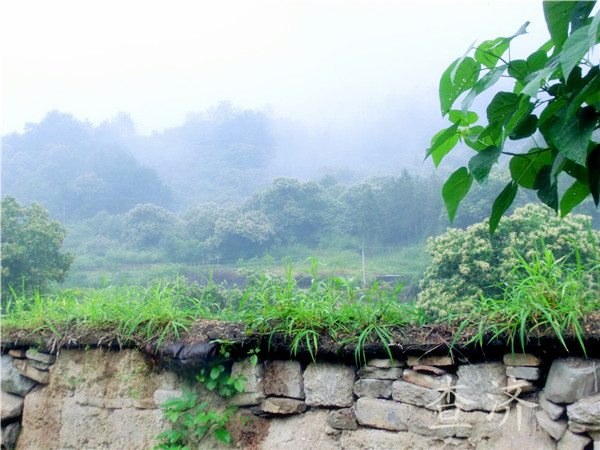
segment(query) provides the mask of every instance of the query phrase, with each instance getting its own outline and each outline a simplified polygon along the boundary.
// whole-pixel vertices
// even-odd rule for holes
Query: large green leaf
[[[538,123],[538,127],[541,128],[545,126],[545,122],[549,120],[551,121],[566,114],[565,109],[565,111],[561,111],[567,104],[567,100],[563,98],[557,98],[550,101],[541,113],[539,117]]]
[[[461,104],[461,108],[464,113],[468,111],[475,98],[480,94],[495,84],[500,78],[505,71],[508,65],[501,65],[491,70],[480,79],[477,82],[470,90],[463,100]]]
[[[571,15],[576,5],[576,2],[570,1],[544,1],[543,4],[544,13],[547,25],[549,31],[557,51],[561,49],[568,36],[569,24],[571,19]]]
[[[508,183],[495,200],[493,204],[489,222],[490,234],[494,233],[501,218],[511,205],[513,202],[518,190],[518,185],[513,181]]]
[[[502,37],[492,40],[485,41],[477,47],[474,57],[476,61],[484,65],[490,70],[494,68],[498,61],[509,47],[511,40],[515,37],[526,33],[526,29],[530,22],[526,22],[513,36],[506,38],[507,37]]]
[[[513,60],[509,62],[508,67],[508,74],[517,80],[524,80],[527,75],[529,75],[530,71],[527,61],[520,59],[518,60]]]
[[[462,93],[470,89],[474,86],[478,79],[481,66],[472,57],[464,57],[456,60],[448,67],[442,76],[440,82],[439,92],[442,115],[446,115],[450,110],[457,99]]]
[[[552,164],[552,154],[549,149],[533,148],[526,154],[513,156],[510,161],[509,168],[512,179],[521,186],[528,189],[534,189],[537,177],[541,169],[544,167]]]
[[[567,80],[574,67],[580,64],[582,59],[588,51],[595,43],[595,39],[591,41],[588,33],[590,29],[589,25],[580,28],[569,36],[565,42],[559,58],[564,77]]]
[[[462,131],[464,143],[474,150],[479,151],[484,150],[491,145],[495,145],[490,136],[489,138],[480,140],[481,133],[486,129],[483,126],[477,125],[463,130]]]
[[[571,25],[571,33],[572,33],[584,25],[596,2],[594,1],[578,1],[573,9],[571,13],[570,21]]]
[[[559,58],[555,56],[547,61],[547,62],[543,68],[539,70],[532,73],[525,78],[524,82],[526,83],[520,93],[527,95],[531,97],[537,97],[538,93],[543,81],[548,77],[554,73],[559,66]]]
[[[437,133],[432,139],[432,145],[427,151],[426,158],[431,156],[435,166],[437,168],[443,158],[459,141],[459,134],[457,133],[459,122],[456,122],[451,126]]]
[[[448,116],[449,121],[453,123],[459,123],[460,126],[467,126],[476,123],[479,118],[477,114],[471,111],[455,110],[450,110]]]
[[[548,165],[541,168],[537,175],[534,188],[536,189],[538,198],[545,204],[556,211],[558,211],[558,192],[556,178],[552,176],[552,165]]]
[[[600,92],[600,70],[598,66],[594,66],[584,78],[584,86],[580,89],[578,91],[575,97],[569,102],[566,114],[569,117],[573,116],[577,110],[584,102],[589,105],[593,105],[593,98]]]
[[[567,190],[564,194],[560,201],[560,211],[561,217],[565,217],[572,209],[583,201],[590,193],[589,187],[585,184],[580,182],[579,180],[575,180],[575,181]]]
[[[491,101],[486,110],[488,121],[490,124],[495,123],[499,123],[503,125],[513,114],[519,106],[520,102],[519,96],[510,92],[498,92]]]
[[[475,52],[475,60],[490,69],[494,68],[501,57],[508,48],[510,44],[510,38],[496,38],[498,39],[485,41],[478,46]]]
[[[536,115],[531,114],[527,116],[516,125],[508,137],[512,140],[517,140],[525,138],[533,135],[537,128],[538,119]]]
[[[460,202],[467,194],[473,182],[473,178],[466,167],[461,167],[452,174],[445,183],[442,189],[442,194],[448,213],[450,223],[452,223],[457,209]]]
[[[586,163],[588,145],[597,122],[597,115],[594,106],[588,106],[579,110],[575,116],[565,119],[564,115],[562,119],[558,118],[552,121],[547,121],[545,125],[540,128],[546,140],[552,142],[558,151],[562,153],[568,158],[581,165],[585,165]]]
[[[546,52],[542,50],[538,50],[530,55],[527,59],[528,70],[532,72],[542,69],[545,66],[549,59]]]
[[[511,134],[514,129],[521,125],[522,122],[527,119],[530,114],[533,110],[535,106],[531,101],[530,97],[523,95],[519,97],[518,107],[506,121],[504,126],[507,134]]]
[[[227,444],[231,443],[231,438],[230,434],[228,430],[224,428],[216,428],[214,431],[214,435],[218,440]]]
[[[595,144],[595,147],[592,148],[590,152],[587,160],[588,178],[588,183],[589,189],[592,195],[596,207],[598,207],[600,200],[600,144],[591,143],[591,145]]]
[[[502,150],[494,146],[491,146],[486,149],[479,152],[469,160],[468,167],[470,172],[475,179],[480,184],[486,180],[493,165],[497,162]]]

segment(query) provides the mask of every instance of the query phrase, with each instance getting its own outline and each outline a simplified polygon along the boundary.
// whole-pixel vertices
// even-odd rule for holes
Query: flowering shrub
[[[600,232],[588,229],[588,216],[580,215],[573,215],[560,219],[549,207],[531,204],[515,210],[514,214],[501,222],[494,235],[490,236],[487,220],[469,227],[465,230],[455,229],[448,229],[446,233],[434,238],[430,238],[428,244],[432,262],[425,272],[417,302],[432,317],[443,318],[451,314],[462,314],[472,309],[482,296],[489,297],[499,297],[503,291],[504,285],[519,262],[516,251],[527,261],[531,261],[543,244],[557,259],[564,258],[566,262],[575,261],[577,248],[583,265],[590,264],[597,259],[596,251],[600,243]]]

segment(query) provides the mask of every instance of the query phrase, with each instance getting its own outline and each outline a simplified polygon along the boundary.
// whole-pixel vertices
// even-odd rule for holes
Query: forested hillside
[[[2,170],[2,192],[25,204],[36,201],[49,210],[52,217],[67,226],[66,249],[77,256],[70,276],[80,284],[97,283],[105,274],[130,270],[133,263],[142,273],[154,265],[177,264],[191,266],[216,264],[243,265],[243,261],[266,257],[278,264],[293,258],[301,259],[326,251],[343,267],[348,263],[348,250],[354,259],[364,248],[383,249],[401,259],[398,250],[417,246],[421,250],[408,271],[418,278],[426,265],[425,239],[443,232],[449,224],[440,194],[444,173],[435,174],[422,164],[401,166],[390,162],[386,170],[357,164],[371,154],[392,161],[401,161],[387,151],[394,134],[383,133],[361,152],[350,146],[346,157],[335,162],[319,155],[319,145],[333,145],[329,137],[307,134],[301,126],[269,116],[266,112],[237,109],[225,102],[203,113],[190,114],[184,125],[147,136],[137,135],[133,121],[124,113],[97,126],[58,111],[50,112],[39,124],[29,124],[25,132],[3,137]],[[502,176],[491,174],[487,188],[475,186],[460,207],[453,225],[462,229],[488,217],[493,193],[507,182]],[[406,272],[409,260],[385,265],[391,272]],[[521,193],[512,208],[534,200],[533,194]],[[580,209],[597,217],[593,208],[583,205]],[[400,152],[408,162],[416,159],[407,152]]]

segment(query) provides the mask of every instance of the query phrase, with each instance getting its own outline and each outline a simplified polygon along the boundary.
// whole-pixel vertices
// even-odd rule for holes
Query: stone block
[[[591,442],[591,438],[571,432],[570,430],[567,430],[557,444],[557,450],[582,450]]]
[[[0,391],[0,419],[3,421],[13,418],[21,416],[23,409],[24,400],[22,397],[15,395],[2,391]]]
[[[28,360],[16,360],[16,358],[13,362],[14,365],[21,374],[22,375],[35,381],[41,384],[48,384],[50,379],[49,372],[40,370],[28,364]]]
[[[49,364],[31,359],[28,359],[27,362],[28,365],[42,371],[48,371],[52,365],[53,364]]]
[[[455,364],[455,363],[452,357],[448,355],[431,355],[427,356],[419,356],[421,357],[413,356],[408,356],[407,361],[408,366],[430,365],[433,366],[451,366]]]
[[[555,359],[551,366],[544,389],[544,394],[547,400],[557,403],[572,403],[578,400],[595,394],[600,393],[598,380],[600,379],[600,360],[596,359],[587,359],[572,357]]]
[[[0,377],[1,389],[5,392],[15,394],[20,396],[24,396],[37,384],[29,378],[24,377],[14,365],[12,356],[7,355],[3,355],[0,360]]]
[[[466,436],[473,430],[473,424],[469,424],[466,433],[460,429],[460,424],[456,424],[457,428],[441,423],[438,414],[430,410],[409,404],[390,400],[362,397],[357,400],[355,409],[357,420],[360,425],[381,429],[395,431],[407,431],[424,436],[448,437],[456,435]],[[476,420],[486,423],[485,414],[479,413]],[[475,415],[471,414],[471,422]]]
[[[401,368],[406,366],[405,362],[393,359],[387,358],[376,358],[368,361],[366,366],[385,369],[390,368],[396,368],[400,367]]]
[[[358,399],[356,405],[356,416],[359,424],[376,428],[397,431],[407,431],[408,427],[402,419],[406,416],[407,405],[390,400],[376,399],[364,397]]]
[[[566,406],[566,408],[569,421],[569,427],[578,432],[587,431],[600,431],[600,395],[593,396],[581,399],[574,403]]]
[[[356,418],[355,411],[351,408],[343,408],[339,409],[330,411],[327,417],[327,422],[329,425],[331,427],[338,430],[354,430],[358,429],[358,424]]]
[[[455,402],[459,405],[462,410],[469,411],[477,410],[492,411],[509,398],[504,391],[507,384],[507,379],[504,365],[499,362],[493,362],[489,363],[481,363],[469,365],[461,365],[458,369],[458,380],[455,389],[456,398]]]
[[[235,395],[235,396],[228,400],[228,404],[234,406],[250,406],[259,405],[265,398],[264,392],[243,392]]]
[[[536,411],[536,418],[539,425],[542,428],[556,440],[559,441],[564,434],[567,428],[567,420],[553,420],[546,411],[542,410]]]
[[[166,390],[168,389],[157,389],[153,395],[153,399],[156,406],[159,407],[167,401],[173,398],[182,398],[184,392],[180,389]]]
[[[274,397],[267,397],[260,403],[260,410],[266,413],[286,415],[289,414],[296,414],[304,412],[307,407],[304,401],[290,398]]]
[[[540,370],[538,367],[516,366],[506,366],[506,374],[507,376],[521,379],[530,380],[534,381],[540,379]]]
[[[245,384],[244,391],[246,393],[263,393],[264,381],[264,368],[263,364],[253,365],[249,358],[239,362],[235,362],[232,366],[231,373],[231,377],[236,377],[240,374],[244,376],[247,380]]]
[[[403,369],[399,367],[386,368],[382,368],[367,366],[363,366],[358,372],[358,376],[361,378],[382,379],[393,380],[399,379],[402,375]]]
[[[298,361],[284,360],[274,360],[272,361],[266,361],[264,367],[264,392],[266,396],[273,395],[301,399],[305,399],[302,368]]]
[[[355,373],[353,367],[322,362],[317,364],[311,363],[304,372],[304,386],[306,398],[306,404],[312,406],[336,406],[340,407],[351,406],[353,402],[353,392]]]
[[[395,381],[391,380],[375,379],[361,378],[354,385],[354,393],[359,397],[390,398],[392,395],[392,385]]]
[[[538,390],[538,387],[531,382],[527,380],[519,379],[512,377],[508,377],[507,383],[506,392],[517,397],[525,393],[529,393]]]
[[[2,427],[1,432],[0,444],[3,449],[11,449],[15,448],[15,445],[22,425],[18,422],[14,422]]]
[[[528,353],[510,353],[503,356],[503,361],[506,366],[521,366],[536,367],[541,364],[541,360],[538,356]]]
[[[26,358],[43,363],[48,364],[52,364],[56,361],[56,356],[43,352],[34,349],[30,349],[26,351]]]
[[[539,395],[539,404],[542,409],[547,412],[552,420],[556,420],[560,418],[565,411],[565,407],[554,403],[548,400],[545,395],[543,390]]]
[[[153,398],[143,398],[141,399],[132,399],[132,405],[134,408],[141,409],[155,409],[157,405],[156,404]]]
[[[8,351],[8,355],[18,359],[22,359],[26,358],[26,350],[22,349],[12,349]]]
[[[446,404],[444,393],[437,390],[427,388],[401,380],[393,381],[392,390],[392,398],[397,401],[411,404],[413,405],[425,407],[432,410],[438,410],[439,405]]]
[[[440,367],[436,366],[426,365],[414,365],[416,366],[412,366],[412,370],[416,372],[428,374],[438,375],[442,375],[448,373],[448,372]]]
[[[456,382],[457,377],[453,375],[447,374],[438,376],[420,373],[413,370],[408,369],[403,372],[402,379],[410,383],[431,389],[439,389],[454,385]]]

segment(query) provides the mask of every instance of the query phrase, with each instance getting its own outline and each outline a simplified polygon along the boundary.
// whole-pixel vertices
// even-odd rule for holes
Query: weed
[[[211,430],[216,439],[229,444],[231,440],[230,432],[224,427],[237,407],[228,407],[221,413],[214,410],[206,410],[211,402],[205,401],[198,404],[198,396],[188,389],[183,392],[182,398],[171,398],[161,406],[165,411],[165,420],[170,420],[173,424],[174,428],[158,435],[156,439],[162,439],[163,443],[156,448],[165,449],[177,449],[186,448],[193,440],[192,435],[196,435],[201,441]],[[201,383],[210,391],[214,391],[224,398],[230,398],[238,393],[242,393],[248,380],[241,373],[236,376],[232,376],[226,367],[224,361],[215,361],[201,368],[196,380]],[[225,346],[221,346],[221,355],[225,360],[229,360],[230,354]],[[251,360],[254,366],[257,360],[257,349],[252,349],[251,354]]]
[[[530,263],[517,253],[519,263],[513,270],[506,284],[503,296],[498,299],[482,298],[477,308],[462,321],[455,336],[454,344],[458,336],[466,328],[476,324],[476,332],[469,342],[477,342],[482,346],[485,336],[490,341],[505,335],[514,353],[517,342],[524,351],[529,335],[536,330],[542,331],[551,329],[565,348],[568,349],[565,337],[567,333],[576,337],[585,355],[586,351],[581,321],[586,314],[598,309],[600,305],[600,296],[595,276],[600,266],[586,267],[582,265],[577,249],[575,252],[575,263],[566,263],[566,256],[557,260],[550,251],[545,248],[542,241],[541,248],[536,252]]]
[[[156,438],[164,441],[155,448],[171,450],[189,448],[194,439],[194,435],[201,441],[211,430],[215,438],[227,444],[231,442],[231,437],[225,426],[234,411],[235,407],[226,408],[222,413],[212,410],[206,410],[210,403],[206,401],[198,403],[198,395],[187,389],[183,391],[182,398],[172,398],[166,401],[162,406],[165,411],[165,420],[170,420],[174,428],[161,433]]]

